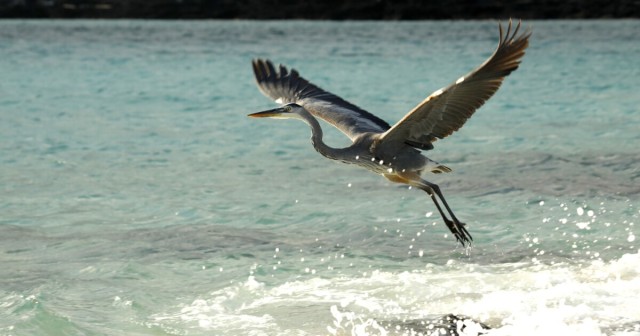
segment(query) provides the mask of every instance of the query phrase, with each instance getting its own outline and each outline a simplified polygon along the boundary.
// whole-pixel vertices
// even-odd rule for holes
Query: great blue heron
[[[448,136],[462,127],[469,117],[498,90],[504,78],[518,67],[528,45],[530,31],[518,34],[520,22],[512,29],[511,19],[505,34],[499,23],[499,43],[493,55],[477,68],[448,86],[437,90],[420,103],[398,122],[393,127],[374,115],[311,83],[300,76],[297,71],[280,65],[277,69],[269,60],[255,59],[252,63],[258,86],[264,94],[284,106],[271,110],[250,114],[249,117],[265,117],[302,120],[311,127],[312,135],[311,140],[314,147],[323,156],[346,163],[355,164],[385,177],[393,182],[406,184],[423,190],[430,196],[448,228],[463,246],[471,243],[472,237],[450,208],[438,186],[420,177],[423,172],[441,173],[450,172],[451,169],[422,155],[420,151],[433,149],[433,142]],[[322,141],[323,132],[316,118],[320,118],[339,129],[351,139],[352,145],[345,148],[331,148]],[[444,213],[438,197],[451,218]]]

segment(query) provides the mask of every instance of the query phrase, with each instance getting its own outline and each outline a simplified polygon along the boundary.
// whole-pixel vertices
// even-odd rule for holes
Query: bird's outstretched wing
[[[277,70],[270,60],[255,59],[252,63],[255,76],[258,85],[263,94],[281,104],[294,103],[300,105],[316,117],[320,118],[334,126],[344,133],[352,140],[365,132],[376,132],[381,133],[389,129],[389,124],[372,114],[346,101],[339,97],[316,86],[300,76],[297,71],[293,69],[289,70],[281,64]]]
[[[381,143],[405,143],[420,149],[433,149],[432,142],[447,137],[462,127],[469,117],[492,96],[499,88],[504,78],[512,72],[517,69],[528,45],[528,40],[531,34],[529,30],[519,35],[520,21],[513,30],[511,19],[505,35],[501,24],[499,24],[500,37],[498,46],[492,56],[476,69],[448,86],[434,92],[381,136]]]

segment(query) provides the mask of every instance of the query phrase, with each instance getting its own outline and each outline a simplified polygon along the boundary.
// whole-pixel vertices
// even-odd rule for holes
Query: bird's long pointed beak
[[[277,109],[273,109],[260,112],[252,113],[248,115],[249,117],[260,118],[275,117],[280,116],[283,112],[282,108],[275,108]]]

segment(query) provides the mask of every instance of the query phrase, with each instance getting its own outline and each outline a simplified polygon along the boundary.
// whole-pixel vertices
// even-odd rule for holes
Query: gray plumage
[[[385,177],[391,181],[411,185],[427,192],[433,201],[450,231],[463,246],[470,243],[472,239],[464,224],[458,220],[451,210],[438,186],[421,178],[424,172],[442,173],[451,171],[451,169],[432,160],[421,154],[420,150],[432,149],[436,140],[445,138],[461,128],[471,115],[497,91],[505,77],[517,69],[528,45],[530,30],[519,34],[520,22],[513,28],[510,20],[505,34],[500,24],[498,46],[492,56],[476,69],[444,88],[435,91],[398,122],[392,126],[376,116],[313,84],[300,76],[296,70],[289,70],[281,65],[277,68],[268,60],[257,59],[252,62],[254,74],[259,88],[267,96],[285,106],[275,109],[249,115],[253,117],[292,118],[306,122],[312,129],[312,144],[317,151],[326,157],[362,167]],[[322,141],[322,130],[316,118],[322,119],[340,130],[352,140],[352,145],[345,148],[331,148]],[[451,219],[444,213],[439,198]]]

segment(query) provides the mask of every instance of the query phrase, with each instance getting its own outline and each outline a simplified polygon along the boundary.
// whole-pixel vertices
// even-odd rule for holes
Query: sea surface
[[[474,115],[458,133],[437,142],[427,156],[454,169],[452,173],[424,177],[440,185],[448,201],[474,238],[472,248],[462,248],[447,230],[427,194],[395,184],[359,168],[326,160],[311,148],[309,127],[295,120],[247,119],[246,114],[278,106],[260,93],[254,82],[250,60],[259,56],[296,68],[305,78],[394,124],[428,95],[472,70],[490,56],[498,42],[496,21],[386,22],[222,21],[0,21],[0,335],[408,335],[479,334],[486,324],[488,335],[640,335],[640,21],[524,21],[532,31],[531,44],[520,68],[509,76],[495,96]],[[324,123],[325,141],[335,147],[348,146],[348,138]],[[451,331],[433,321],[450,313],[467,322]]]

